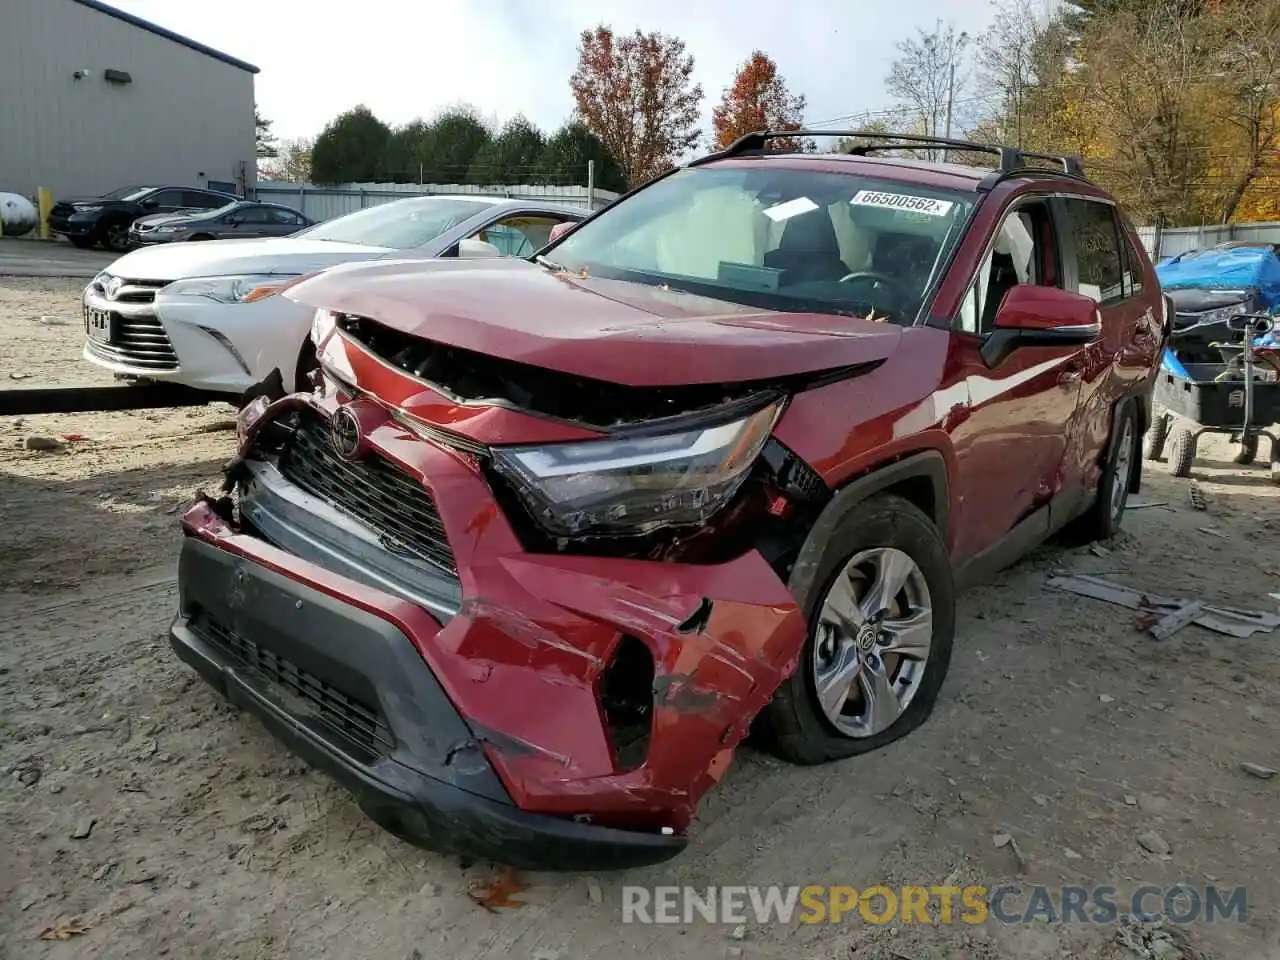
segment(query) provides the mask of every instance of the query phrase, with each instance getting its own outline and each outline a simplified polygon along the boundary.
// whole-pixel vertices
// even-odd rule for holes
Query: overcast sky
[[[707,128],[711,109],[739,66],[757,47],[773,57],[793,91],[808,97],[807,121],[816,122],[890,106],[882,84],[898,41],[944,17],[973,33],[981,30],[992,14],[988,0],[546,0],[331,0],[221,0],[216,4],[169,0],[108,0],[116,6],[259,66],[257,101],[279,137],[311,136],[340,111],[364,102],[385,122],[400,124],[464,100],[500,123],[521,112],[543,129],[554,129],[570,115],[573,105],[568,85],[581,31],[603,22],[620,32],[636,28],[673,34],[683,39],[696,62],[695,79],[704,86]]]

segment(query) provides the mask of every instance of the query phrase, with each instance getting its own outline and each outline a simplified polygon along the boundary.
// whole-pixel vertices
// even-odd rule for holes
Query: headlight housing
[[[182,228],[175,226],[162,226],[154,227],[154,232],[169,234],[179,232]]]
[[[783,400],[778,400],[746,416],[727,423],[701,425],[671,433],[638,435],[573,443],[493,448],[493,468],[512,485],[541,527],[555,536],[638,535],[665,527],[702,524],[729,501],[738,490],[764,446],[783,408]]]
[[[75,205],[72,210],[76,213],[89,213],[98,212],[103,209],[103,205],[99,204],[87,204],[85,205]]]
[[[164,288],[165,294],[189,296],[202,296],[221,303],[248,303],[274,296],[287,286],[298,275],[292,274],[269,274],[198,278],[175,281]]]

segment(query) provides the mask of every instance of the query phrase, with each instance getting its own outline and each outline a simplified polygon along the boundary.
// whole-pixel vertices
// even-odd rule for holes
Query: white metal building
[[[209,186],[241,193],[255,181],[254,77],[259,68],[96,0],[0,0],[0,190],[33,196],[39,186],[51,189],[55,198],[97,195],[124,185]]]

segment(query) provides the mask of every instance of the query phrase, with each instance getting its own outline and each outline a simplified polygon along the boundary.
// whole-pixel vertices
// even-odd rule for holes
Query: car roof
[[[973,193],[979,192],[988,179],[999,174],[997,167],[972,165],[877,155],[865,156],[835,153],[825,154],[769,152],[765,153],[750,153],[710,160],[706,165],[710,167],[731,167],[763,162],[791,169],[869,176],[923,186]],[[1010,174],[1004,182],[1013,184],[1019,190],[1032,185],[1070,185],[1072,190],[1091,195],[1106,196],[1106,192],[1096,184],[1078,177],[1068,177],[1058,171],[1044,170],[1042,177],[1039,170],[1029,169]]]

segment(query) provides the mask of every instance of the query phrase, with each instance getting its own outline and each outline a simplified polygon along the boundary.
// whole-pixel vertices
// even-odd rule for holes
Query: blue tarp
[[[1280,305],[1280,259],[1269,244],[1255,247],[1249,246],[1222,247],[1190,252],[1157,265],[1156,272],[1162,286],[1165,290],[1185,288],[1232,290],[1253,287],[1259,290],[1264,306],[1269,308]]]

